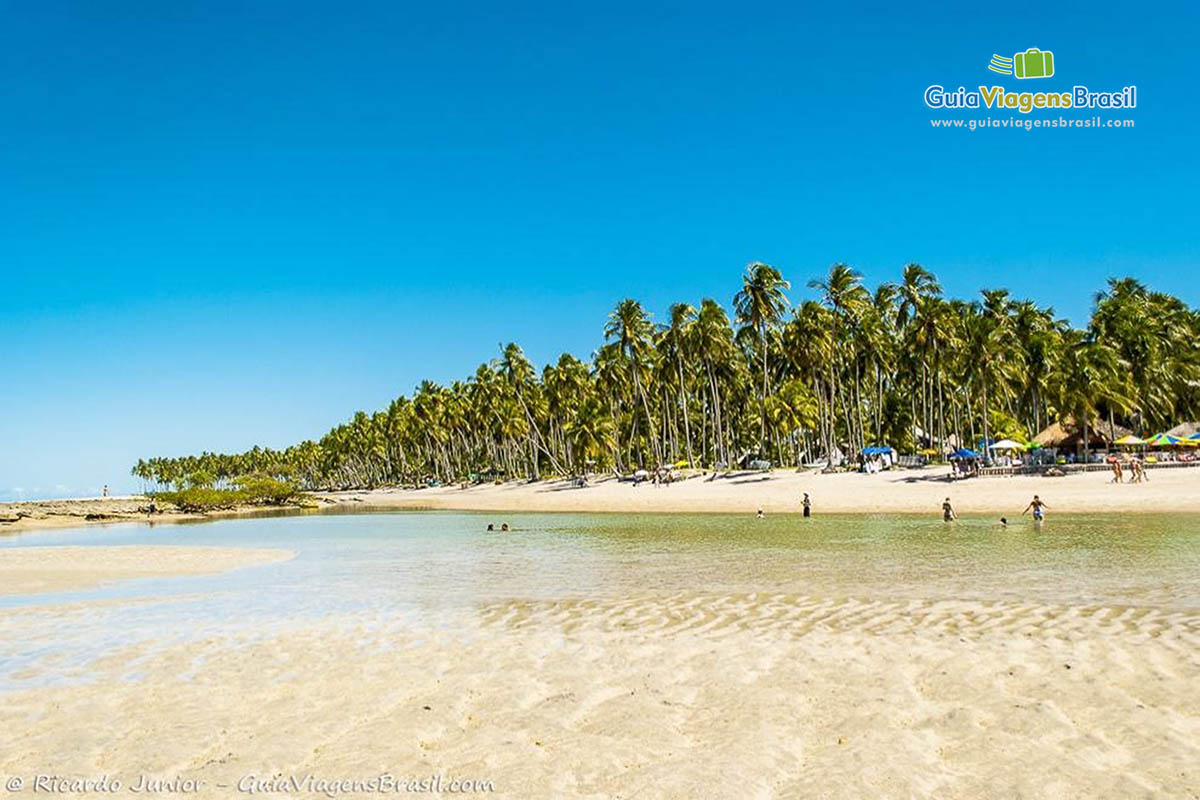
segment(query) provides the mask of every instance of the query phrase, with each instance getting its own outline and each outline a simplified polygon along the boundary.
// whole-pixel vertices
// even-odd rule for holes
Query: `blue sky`
[[[728,303],[747,261],[777,264],[798,288],[837,260],[858,267],[870,283],[895,278],[906,261],[922,262],[958,297],[996,286],[1039,299],[1080,323],[1107,276],[1131,274],[1196,304],[1197,219],[1197,7],[1179,2],[1142,15],[1105,2],[1056,11],[1047,5],[992,4],[985,13],[885,4],[806,9],[791,3],[679,4],[449,3],[62,3],[10,3],[0,14],[0,97],[5,111],[0,156],[0,348],[0,498],[134,488],[127,469],[140,456],[284,445],[321,434],[359,409],[375,410],[427,377],[442,382],[466,375],[514,339],[540,364],[566,350],[585,357],[599,344],[606,313],[623,296],[636,296],[660,316],[670,302],[712,296]],[[987,112],[933,112],[921,98],[930,83],[1028,90],[1138,86],[1138,109],[1107,114],[1135,119],[1134,130],[933,131],[930,118],[985,117]],[[988,59],[1032,47],[1054,51],[1057,76],[1021,82],[987,72]]]

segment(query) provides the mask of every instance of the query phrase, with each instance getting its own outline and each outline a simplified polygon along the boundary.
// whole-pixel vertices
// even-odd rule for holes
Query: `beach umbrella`
[[[1188,437],[1189,440],[1200,441],[1200,432],[1198,432]]]
[[[967,448],[959,448],[952,453],[950,457],[953,459],[980,459],[984,456],[975,451]]]
[[[1148,445],[1158,447],[1178,445],[1183,440],[1177,437],[1164,433],[1160,433],[1150,438],[1146,443]]]
[[[1113,444],[1125,446],[1130,446],[1143,445],[1147,443],[1147,440],[1142,439],[1134,435],[1130,434],[1113,441]]]
[[[1021,450],[1025,449],[1025,445],[1010,439],[1004,439],[991,444],[989,449],[996,450]]]

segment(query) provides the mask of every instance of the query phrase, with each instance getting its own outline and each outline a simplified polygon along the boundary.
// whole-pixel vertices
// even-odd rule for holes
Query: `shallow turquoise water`
[[[438,512],[309,515],[226,520],[202,524],[118,525],[36,533],[0,538],[0,547],[135,544],[242,546],[296,550],[294,561],[245,569],[218,576],[135,581],[100,590],[0,599],[0,607],[71,600],[217,591],[244,594],[247,612],[281,605],[289,613],[328,609],[461,604],[495,598],[621,597],[633,592],[707,590],[858,593],[922,597],[1018,598],[1045,602],[1200,601],[1200,516],[1182,515],[1107,517],[1061,515],[1037,527],[1027,519],[1002,528],[992,519],[965,519],[952,524],[916,517],[823,516],[805,520],[790,514],[763,519],[726,515],[525,514],[508,516]],[[487,523],[512,525],[511,533],[486,533]]]
[[[130,581],[97,590],[0,598],[0,608],[33,610],[41,605],[153,597],[138,603],[103,603],[38,626],[36,637],[23,627],[0,637],[0,682],[46,656],[77,667],[115,647],[150,642],[165,644],[194,637],[273,627],[343,614],[412,626],[453,627],[480,608],[502,602],[673,597],[695,593],[711,596],[755,592],[834,598],[1015,601],[1052,605],[1136,606],[1194,615],[1200,607],[1200,516],[1054,516],[1039,528],[1026,519],[1002,529],[993,519],[965,519],[952,524],[916,517],[821,516],[808,520],[792,515],[764,518],[722,515],[473,514],[430,512],[330,514],[228,520],[192,525],[119,525],[37,533],[0,538],[0,546],[159,544],[273,547],[295,550],[295,559],[211,576]],[[512,524],[512,533],[485,533],[487,522]]]

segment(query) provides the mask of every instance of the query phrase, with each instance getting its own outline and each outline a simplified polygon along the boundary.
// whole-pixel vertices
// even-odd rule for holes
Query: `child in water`
[[[1044,520],[1044,509],[1049,508],[1036,494],[1023,513],[1023,515],[1032,509],[1033,511],[1033,518],[1035,522],[1040,522]]]
[[[956,519],[956,515],[952,507],[949,496],[947,497],[942,505],[943,519],[946,523]]]

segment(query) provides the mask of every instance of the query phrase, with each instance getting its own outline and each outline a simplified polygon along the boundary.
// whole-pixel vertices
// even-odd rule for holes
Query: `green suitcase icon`
[[[1023,53],[1014,54],[1014,76],[1021,79],[1050,77],[1054,75],[1054,60],[1052,51],[1042,51],[1037,48],[1030,48]]]

